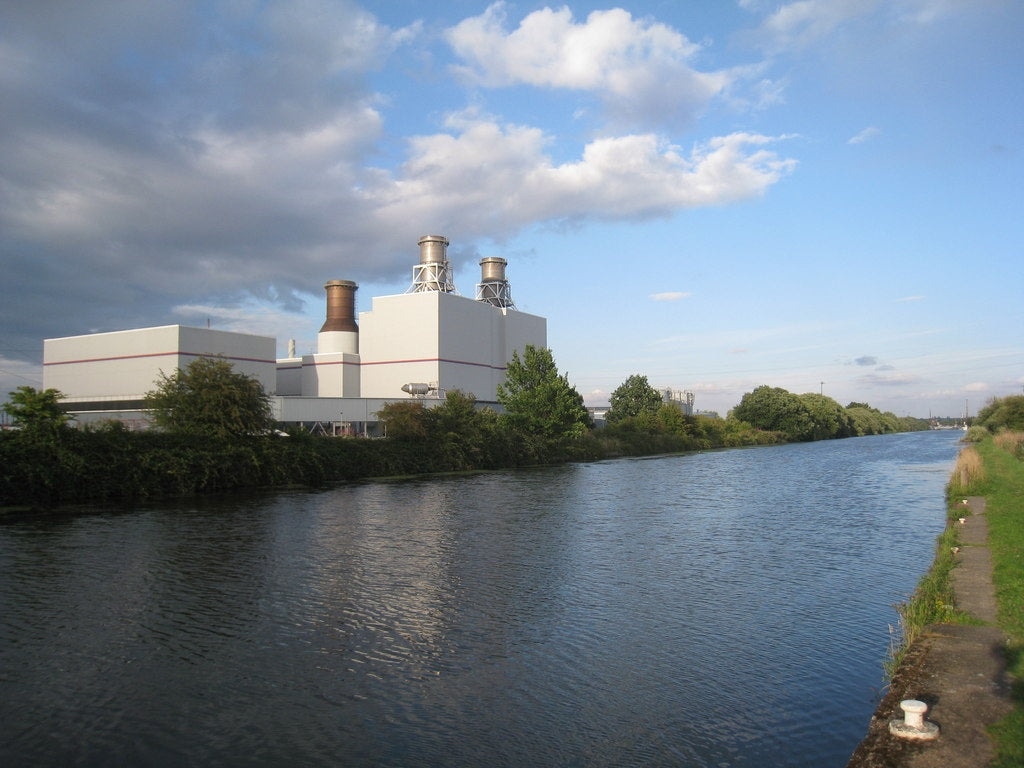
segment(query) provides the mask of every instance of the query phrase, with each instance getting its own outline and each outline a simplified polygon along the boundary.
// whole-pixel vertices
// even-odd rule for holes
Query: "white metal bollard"
[[[936,739],[940,733],[937,725],[923,719],[928,707],[924,702],[912,699],[900,701],[900,706],[904,713],[904,720],[890,719],[889,729],[892,734],[905,739],[926,740]]]

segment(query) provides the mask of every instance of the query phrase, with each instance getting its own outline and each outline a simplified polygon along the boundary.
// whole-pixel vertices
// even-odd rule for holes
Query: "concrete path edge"
[[[1010,685],[1006,675],[1005,636],[995,625],[995,603],[991,561],[987,545],[987,522],[984,497],[968,497],[963,522],[952,523],[961,527],[961,549],[956,555],[959,562],[952,575],[957,606],[985,624],[976,625],[934,625],[927,628],[922,638],[909,648],[884,697],[871,718],[866,735],[847,764],[847,768],[977,768],[991,764],[996,754],[987,728],[1012,710]],[[933,741],[909,741],[890,734],[889,720],[903,717],[899,701],[915,698],[929,705],[925,719],[939,726],[939,737]]]

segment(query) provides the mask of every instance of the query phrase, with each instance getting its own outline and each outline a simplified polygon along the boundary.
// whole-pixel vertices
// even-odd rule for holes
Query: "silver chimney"
[[[449,241],[445,237],[438,235],[424,235],[418,242],[420,249],[420,263],[413,267],[413,282],[406,293],[425,292],[443,292],[450,293],[455,292],[450,263],[447,258],[446,251]]]
[[[476,285],[476,300],[488,303],[499,308],[507,308],[516,309],[511,297],[510,287],[505,275],[506,260],[499,257],[486,257],[480,261],[481,271],[481,282]]]

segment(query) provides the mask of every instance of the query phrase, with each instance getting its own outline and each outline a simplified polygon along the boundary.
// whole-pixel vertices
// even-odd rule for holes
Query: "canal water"
[[[863,735],[883,687],[882,664],[897,617],[892,605],[905,598],[930,563],[944,522],[944,490],[958,447],[959,432],[937,431],[466,476],[348,485],[322,491],[225,498],[37,519],[5,519],[0,526],[0,764],[7,766],[758,766],[843,766]]]

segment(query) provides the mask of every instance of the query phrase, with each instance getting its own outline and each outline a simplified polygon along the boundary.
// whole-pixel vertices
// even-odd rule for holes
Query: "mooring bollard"
[[[929,740],[937,738],[939,734],[939,729],[937,725],[925,720],[924,716],[928,707],[924,702],[912,699],[900,701],[900,706],[904,713],[904,720],[890,719],[889,729],[892,734],[901,738],[921,740]]]

